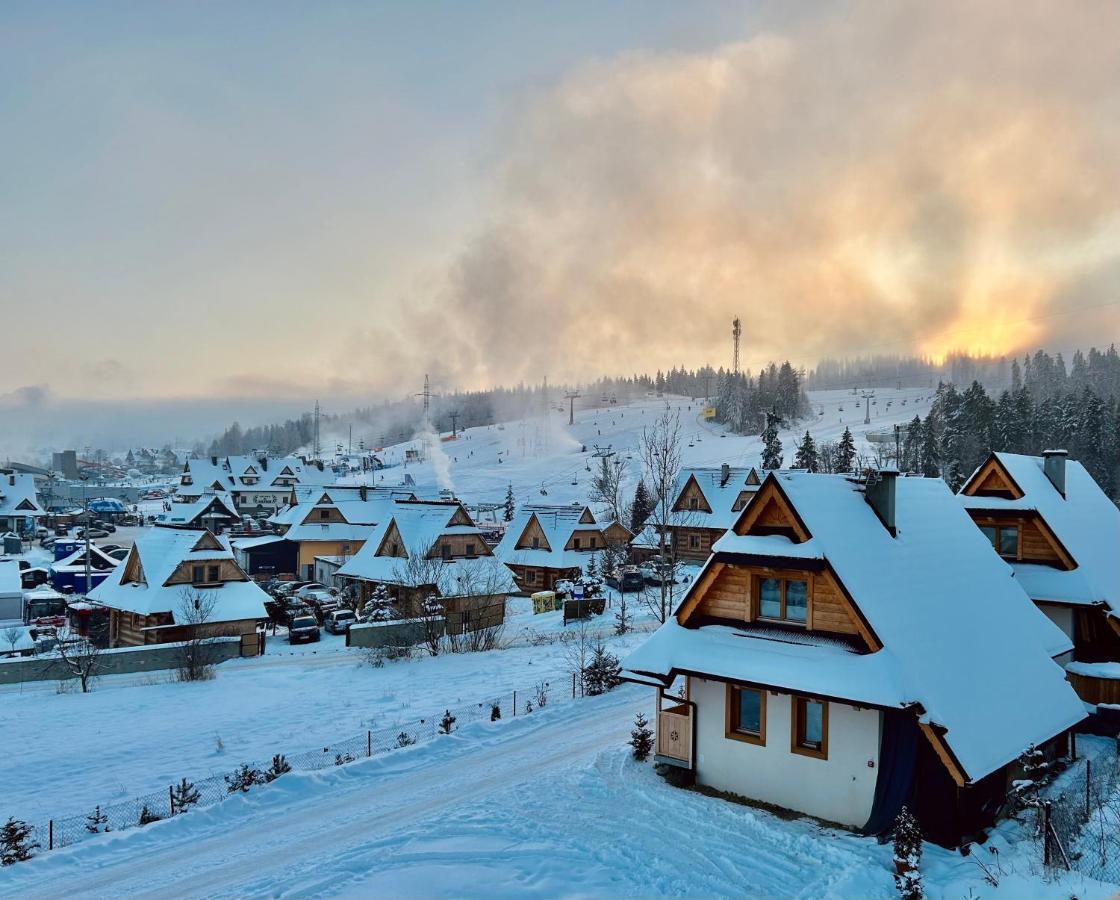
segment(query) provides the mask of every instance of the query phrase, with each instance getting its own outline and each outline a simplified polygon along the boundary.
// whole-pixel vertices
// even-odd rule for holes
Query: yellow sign
[[[714,419],[716,415],[716,411],[715,407],[709,406],[704,408],[703,413],[703,419],[708,420]]]

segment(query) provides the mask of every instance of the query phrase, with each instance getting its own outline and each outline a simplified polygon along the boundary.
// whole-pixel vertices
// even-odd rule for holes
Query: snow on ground
[[[610,447],[628,461],[628,494],[633,491],[640,469],[638,454],[641,432],[667,408],[679,413],[683,440],[682,461],[684,466],[759,465],[762,445],[758,436],[735,435],[720,425],[702,420],[704,401],[667,395],[664,399],[645,398],[618,405],[575,410],[575,424],[569,427],[567,405],[549,410],[548,416],[462,430],[457,440],[430,445],[416,440],[388,447],[377,455],[392,467],[377,473],[378,484],[397,485],[406,473],[414,479],[418,494],[431,494],[442,488],[452,489],[465,503],[502,502],[508,485],[513,484],[517,504],[587,502],[595,446]],[[814,391],[809,393],[813,414],[780,433],[787,465],[791,465],[799,443],[807,428],[817,442],[838,440],[845,427],[851,427],[861,453],[869,449],[864,435],[909,422],[917,414],[926,416],[933,398],[933,388],[876,389],[870,425],[864,425],[865,402],[849,390]],[[401,466],[406,448],[425,452],[425,462]]]
[[[69,682],[67,693],[58,693],[58,681],[38,682],[0,687],[0,734],[4,735],[5,759],[0,797],[0,817],[14,816],[35,822],[87,812],[94,807],[162,789],[184,776],[194,780],[234,770],[240,763],[267,760],[276,752],[291,755],[364,732],[439,714],[446,708],[475,703],[496,694],[509,696],[504,707],[508,715],[513,689],[521,692],[520,706],[537,681],[549,681],[553,691],[571,693],[571,669],[563,643],[531,645],[528,637],[564,632],[560,612],[532,615],[528,599],[514,598],[505,637],[512,646],[499,651],[426,657],[371,667],[363,650],[345,648],[344,638],[323,632],[319,643],[290,646],[283,634],[268,637],[266,657],[231,661],[217,666],[214,680],[192,684],[178,683],[171,671],[100,677],[92,693],[83,695]],[[638,614],[646,631],[620,638],[608,635],[604,640],[620,657],[644,639],[652,623]],[[611,631],[612,611],[589,622],[596,631]]]

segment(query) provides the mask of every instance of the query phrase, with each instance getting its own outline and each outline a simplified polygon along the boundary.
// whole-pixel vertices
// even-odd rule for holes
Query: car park
[[[332,634],[344,634],[357,620],[355,613],[349,609],[337,609],[332,611],[326,616],[325,625],[325,629]]]
[[[326,586],[318,582],[305,582],[302,586],[295,591],[295,596],[302,598],[314,592],[328,592]]]
[[[301,615],[291,620],[288,630],[288,638],[290,644],[309,642],[316,642],[320,640],[320,629],[317,621],[313,615]]]

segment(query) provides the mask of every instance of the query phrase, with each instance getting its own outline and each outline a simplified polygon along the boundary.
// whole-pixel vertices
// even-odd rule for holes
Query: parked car
[[[88,538],[93,539],[103,538],[110,536],[108,531],[91,527],[88,530]],[[78,530],[76,537],[85,539],[87,530],[88,529],[82,528]]]
[[[645,580],[639,569],[635,566],[626,566],[619,570],[612,571],[605,576],[606,583],[613,588],[623,593],[641,591],[645,585]]]
[[[130,552],[129,548],[119,547],[106,551],[107,555],[119,561],[126,559]]]
[[[306,642],[316,642],[320,640],[320,629],[317,620],[311,614],[294,618],[289,626],[288,637],[290,644]]]
[[[316,617],[320,622],[324,622],[327,614],[342,607],[338,598],[325,591],[312,591],[295,599],[308,605],[314,610]]]
[[[337,609],[332,611],[326,616],[325,625],[325,629],[332,634],[344,634],[356,621],[356,615],[351,609]]]
[[[302,599],[314,593],[329,593],[325,585],[317,582],[305,582],[302,586],[295,591],[294,595]]]
[[[285,582],[280,582],[275,591],[276,597],[283,597],[291,595],[300,588],[310,583],[307,581],[287,581]]]
[[[677,583],[673,563],[658,556],[654,556],[642,565],[639,570],[646,584],[659,587],[662,583],[671,584]]]

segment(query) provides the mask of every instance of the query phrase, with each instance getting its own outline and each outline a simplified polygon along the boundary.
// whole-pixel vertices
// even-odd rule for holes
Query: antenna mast
[[[320,426],[320,403],[316,400],[313,417],[314,421],[313,432],[313,446],[312,450],[314,459],[318,461],[321,457]]]
[[[429,424],[430,395],[431,397],[429,375],[425,373],[423,391],[416,395],[423,398],[423,420],[426,428]]]
[[[733,321],[733,327],[732,331],[733,341],[733,373],[738,376],[740,369],[740,350],[741,328],[741,321],[737,316]]]

